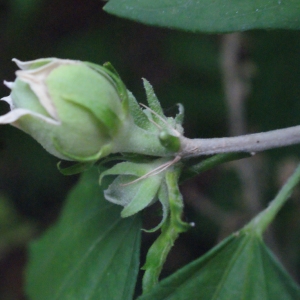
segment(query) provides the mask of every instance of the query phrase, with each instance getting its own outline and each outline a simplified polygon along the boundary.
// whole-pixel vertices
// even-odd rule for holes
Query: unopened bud
[[[113,147],[114,137],[117,136],[123,122],[127,117],[127,111],[124,107],[118,88],[117,83],[106,68],[99,66],[93,68],[92,64],[71,60],[52,58],[24,62],[14,60],[21,70],[17,71],[15,82],[4,82],[11,90],[11,95],[2,99],[10,104],[11,111],[0,117],[0,123],[5,124],[9,123],[31,135],[35,139],[50,153],[61,159],[70,160],[86,161],[96,159],[108,155]]]

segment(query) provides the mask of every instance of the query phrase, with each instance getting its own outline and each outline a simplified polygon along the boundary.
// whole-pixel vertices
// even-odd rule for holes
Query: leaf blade
[[[30,248],[30,261],[27,271],[27,292],[31,299],[57,300],[64,299],[85,299],[89,300],[100,299],[132,299],[137,274],[139,266],[139,251],[141,226],[139,216],[121,220],[119,207],[104,200],[102,190],[98,184],[98,171],[93,169],[85,173],[78,185],[71,192],[58,223],[52,228],[39,240],[33,243]]]
[[[159,1],[137,0],[111,0],[105,5],[104,10],[112,14],[125,18],[151,25],[197,32],[212,32],[210,33],[222,32],[243,31],[253,29],[273,29],[277,28],[288,29],[300,29],[300,21],[299,17],[300,11],[300,3],[296,0],[285,1],[271,0],[250,1],[246,0],[233,0],[229,1],[217,0],[203,0],[199,1],[193,0],[163,0]]]
[[[207,254],[186,266],[161,282],[149,293],[139,297],[138,300],[148,300],[152,299],[161,300],[173,300],[201,299],[212,300],[239,299],[250,300],[269,299],[276,300],[285,299],[289,300],[298,299],[300,295],[300,289],[283,269],[274,257],[258,235],[242,232],[239,235],[233,234],[214,248]]]

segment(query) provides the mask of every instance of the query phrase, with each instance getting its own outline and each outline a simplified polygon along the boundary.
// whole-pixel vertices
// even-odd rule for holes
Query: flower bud
[[[50,153],[61,159],[83,161],[95,160],[107,155],[111,152],[113,142],[127,116],[126,104],[124,105],[116,77],[107,68],[77,61],[53,58],[48,58],[25,62],[21,62],[15,59],[14,60],[20,69],[16,73],[16,81],[4,83],[11,89],[11,95],[2,99],[9,103],[11,111],[0,117],[0,124],[10,124],[22,130],[30,135],[35,139]]]

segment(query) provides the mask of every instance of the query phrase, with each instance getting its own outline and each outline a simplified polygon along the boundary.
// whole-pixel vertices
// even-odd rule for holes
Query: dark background
[[[145,101],[141,78],[145,77],[153,85],[157,95],[166,111],[174,112],[178,102],[184,104],[186,115],[184,126],[186,137],[214,137],[230,135],[230,124],[233,120],[228,120],[228,106],[224,95],[222,65],[222,53],[226,35],[195,34],[146,26],[114,17],[102,11],[105,2],[97,0],[9,0],[0,2],[0,80],[14,80],[15,64],[10,60],[15,57],[24,61],[44,57],[57,57],[90,61],[101,64],[109,60],[119,72],[128,89],[134,93],[139,102]],[[0,299],[11,300],[23,299],[23,273],[27,255],[26,248],[29,241],[43,232],[57,217],[66,194],[76,182],[77,176],[64,177],[56,169],[57,159],[49,155],[32,138],[10,126],[0,126]],[[168,260],[163,275],[167,275],[186,263],[200,256],[231,232],[238,229],[273,198],[279,188],[299,161],[299,146],[268,151],[236,164],[227,164],[205,173],[183,185],[182,190],[186,203],[186,220],[197,223],[195,227],[179,239]],[[300,124],[300,34],[295,31],[253,31],[243,33],[241,38],[243,42],[238,60],[249,72],[249,94],[244,105],[244,121],[248,132],[258,132]],[[282,210],[266,237],[267,242],[295,279],[300,282],[300,216],[299,190]],[[154,238],[153,234],[146,234],[142,254]],[[0,96],[7,96],[9,91],[4,85],[0,85]],[[0,102],[1,115],[8,111],[6,103]],[[153,220],[145,219],[145,226],[151,226]]]

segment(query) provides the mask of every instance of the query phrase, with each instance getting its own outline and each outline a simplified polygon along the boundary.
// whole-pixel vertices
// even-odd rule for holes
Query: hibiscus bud
[[[35,139],[50,153],[61,159],[83,161],[95,160],[112,153],[114,139],[118,134],[122,125],[128,114],[126,105],[123,100],[121,80],[107,68],[83,62],[64,59],[48,58],[25,62],[21,62],[15,59],[14,60],[20,69],[16,73],[16,80],[12,82],[5,82],[5,85],[11,89],[11,95],[2,99],[9,103],[11,111],[0,117],[0,124],[10,124],[22,130],[30,135]]]

